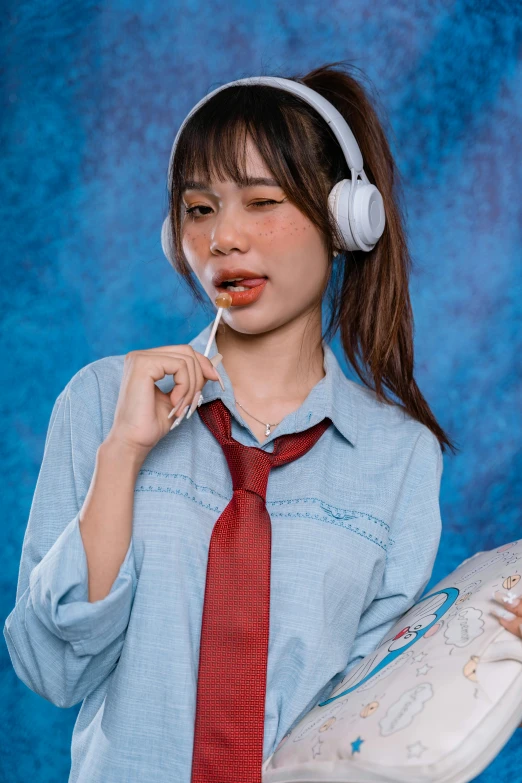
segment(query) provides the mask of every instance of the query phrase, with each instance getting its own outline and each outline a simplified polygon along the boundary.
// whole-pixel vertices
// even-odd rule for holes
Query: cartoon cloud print
[[[445,644],[454,646],[450,651],[451,653],[456,646],[461,648],[470,644],[483,633],[484,623],[482,619],[483,613],[481,610],[471,607],[462,608],[454,615],[448,623],[444,635],[446,640]]]
[[[394,663],[401,656],[425,635],[451,608],[459,596],[459,590],[454,587],[448,587],[423,598],[412,607],[401,619],[402,629],[392,637],[388,637],[381,642],[372,657],[367,657],[352,671],[348,673],[347,680],[341,684],[348,685],[338,694],[318,704],[318,706],[325,706],[355,690],[372,678],[381,673],[387,667],[391,668],[382,676],[386,676],[395,668]]]

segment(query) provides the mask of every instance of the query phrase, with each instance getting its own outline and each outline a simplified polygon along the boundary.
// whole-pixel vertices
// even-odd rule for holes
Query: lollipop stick
[[[224,308],[219,306],[217,313],[210,335],[207,344],[204,354],[205,357],[208,357],[211,345],[213,340]]]
[[[208,358],[209,351],[217,329],[223,310],[224,309],[228,309],[232,303],[232,298],[230,294],[226,292],[221,292],[216,298],[215,303],[218,308],[217,314],[210,334],[204,354],[204,356]],[[184,417],[189,407],[187,406],[184,413],[176,420],[170,429],[172,429],[179,424]],[[178,406],[175,406],[169,413],[168,417],[170,420]],[[198,402],[198,408],[203,402],[203,396],[201,393]]]
[[[215,299],[215,303],[218,308],[217,314],[212,328],[204,354],[207,358],[210,350],[210,347],[215,335],[223,310],[230,308],[232,301],[231,294],[225,291],[220,293]]]
[[[218,310],[208,341],[204,354],[205,357],[207,357],[219,323],[220,318],[224,309],[230,308],[232,301],[231,295],[227,292],[222,292],[215,298],[215,303],[218,308]],[[202,394],[201,394],[198,401],[198,407],[202,404],[204,399]]]

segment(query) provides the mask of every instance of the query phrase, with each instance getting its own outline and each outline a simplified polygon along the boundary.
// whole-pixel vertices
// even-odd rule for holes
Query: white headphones
[[[342,179],[334,185],[328,197],[329,208],[341,231],[344,241],[343,250],[371,252],[384,230],[385,216],[383,200],[379,190],[369,182],[363,168],[363,158],[355,137],[345,119],[333,105],[315,90],[295,81],[278,77],[262,76],[245,78],[230,82],[212,91],[198,102],[187,116],[178,131],[172,147],[169,163],[169,194],[171,189],[171,167],[178,139],[187,121],[198,108],[218,92],[230,86],[238,84],[266,84],[286,90],[299,96],[316,109],[329,125],[338,140],[351,172],[351,179]],[[174,252],[170,215],[163,222],[161,236],[162,248],[168,260],[173,264]]]

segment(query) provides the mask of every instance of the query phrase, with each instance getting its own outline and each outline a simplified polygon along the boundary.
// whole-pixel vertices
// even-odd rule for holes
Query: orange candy
[[[226,309],[230,308],[232,302],[232,298],[230,294],[226,292],[222,292],[215,298],[215,302],[216,306]]]

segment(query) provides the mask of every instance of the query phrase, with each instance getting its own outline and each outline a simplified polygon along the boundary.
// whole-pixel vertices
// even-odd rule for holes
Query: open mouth
[[[265,276],[260,278],[255,278],[226,281],[223,281],[217,288],[230,291],[245,291],[262,284],[267,279]]]
[[[248,288],[243,286],[238,285],[234,285],[234,283],[230,282],[225,282],[220,286],[219,287],[229,291],[243,291],[248,290]]]
[[[225,292],[229,293],[232,299],[231,307],[235,307],[250,304],[256,301],[261,295],[268,281],[267,277],[246,279],[239,281],[224,281],[216,288],[220,292]]]

